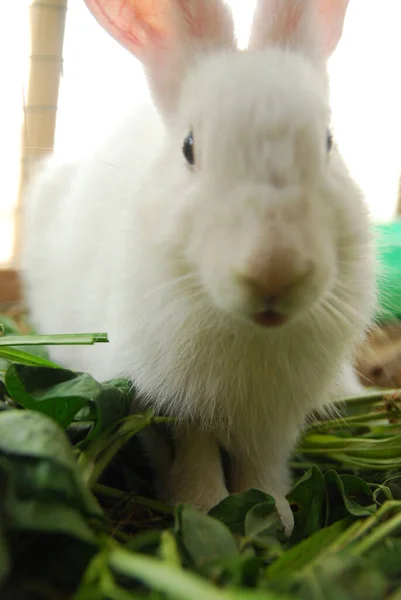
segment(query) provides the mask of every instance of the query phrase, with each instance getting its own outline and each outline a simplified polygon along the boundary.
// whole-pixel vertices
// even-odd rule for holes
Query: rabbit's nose
[[[267,259],[260,256],[249,262],[247,272],[242,279],[255,298],[259,299],[262,310],[255,316],[255,320],[262,325],[271,326],[283,324],[286,319],[285,313],[280,310],[281,305],[285,305],[294,293],[303,285],[314,269],[314,261],[303,258],[297,251],[283,250],[271,254]]]
[[[246,282],[254,294],[264,299],[265,303],[272,306],[289,296],[295,288],[298,288],[313,269],[312,263],[299,264],[273,260],[262,267],[256,266],[245,278]]]

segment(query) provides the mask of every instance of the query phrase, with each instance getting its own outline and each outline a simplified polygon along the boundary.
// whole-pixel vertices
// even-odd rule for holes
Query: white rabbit
[[[143,405],[178,418],[174,431],[174,462],[164,479],[164,497],[173,502],[188,502],[206,511],[230,493],[258,487],[274,496],[287,532],[292,528],[292,514],[285,497],[291,487],[287,461],[309,413],[329,403],[334,389],[345,392],[348,382],[354,387],[349,361],[370,320],[375,301],[371,233],[366,207],[329,135],[330,117],[326,61],[340,39],[347,0],[259,0],[247,52],[236,50],[230,11],[222,0],[129,0],[85,0],[101,24],[143,62],[157,109],[126,121],[88,160],[66,165],[53,162],[38,179],[26,201],[25,230],[21,269],[32,321],[42,333],[108,331],[110,344],[93,347],[52,348],[52,357],[70,367],[90,372],[99,379],[130,376],[138,391]],[[224,479],[219,448],[230,454],[230,471]]]

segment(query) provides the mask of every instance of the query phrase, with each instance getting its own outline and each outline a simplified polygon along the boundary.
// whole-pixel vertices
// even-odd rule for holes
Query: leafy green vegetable
[[[250,490],[243,493],[233,494],[226,498],[210,511],[209,515],[221,521],[230,529],[232,533],[236,533],[244,535],[245,519],[247,514],[256,504],[260,504],[264,502],[271,503],[271,497],[263,492],[256,490]]]
[[[290,493],[290,501],[296,504],[296,511],[294,516],[295,524],[292,541],[296,542],[318,531],[324,526],[326,519],[326,490],[324,476],[320,470],[316,467],[312,467],[298,481]]]
[[[373,500],[373,495],[371,490],[367,483],[360,478],[350,475],[340,475],[332,470],[325,473],[325,479],[328,502],[328,515],[327,522],[332,523],[346,516],[349,514],[356,517],[368,516],[376,511],[376,505]]]
[[[17,528],[26,515],[25,527],[31,526],[35,528],[50,525],[58,530],[64,527],[65,522],[54,517],[53,511],[56,507],[53,500],[62,499],[63,509],[67,506],[91,517],[102,516],[102,511],[84,483],[69,441],[62,429],[49,417],[33,411],[10,410],[0,413],[0,467],[6,492],[1,498],[3,509],[8,515],[8,523],[14,523]],[[35,502],[45,503],[49,502],[53,509],[42,512],[42,506],[35,506]],[[16,502],[26,504],[26,513],[20,505],[16,510]],[[87,530],[83,523],[82,531]],[[32,519],[34,510],[36,517]]]
[[[201,513],[188,506],[183,506],[177,513],[179,536],[181,541],[192,561],[196,565],[200,565],[206,562],[211,562],[236,556],[238,552],[237,546],[231,533],[227,527],[220,521],[210,516]]]
[[[261,546],[266,549],[279,544],[276,539],[278,531],[282,526],[277,514],[273,497],[269,501],[254,505],[246,515],[244,523],[244,543],[252,543],[257,546]]]
[[[71,371],[49,361],[45,346],[52,344],[89,344],[108,341],[105,334],[66,336],[19,336],[19,327],[10,320],[0,318],[5,334],[0,340],[0,598],[83,600],[340,600],[401,600],[401,500],[400,471],[401,463],[401,391],[375,392],[344,400],[342,419],[323,419],[310,425],[293,457],[294,485],[288,497],[294,512],[295,526],[290,540],[284,536],[273,498],[258,489],[231,495],[205,515],[188,506],[171,507],[153,497],[153,476],[139,440],[154,428],[165,427],[172,420],[148,411],[130,415],[135,390],[130,382],[122,379],[100,383],[88,374]],[[150,495],[138,491],[143,482]]]
[[[0,496],[0,528],[1,574],[4,581],[10,573],[10,566],[17,572],[22,560],[22,567],[29,569],[31,561],[26,564],[28,554],[38,552],[46,536],[53,541],[46,543],[52,547],[53,556],[63,557],[63,549],[67,543],[73,555],[65,558],[65,563],[81,575],[89,560],[96,550],[97,540],[88,520],[104,519],[102,511],[94,498],[84,484],[71,447],[65,434],[54,421],[45,415],[30,411],[11,410],[0,412],[0,479],[2,492]]]
[[[322,527],[342,519],[349,515],[357,517],[368,516],[377,510],[372,491],[367,483],[358,477],[351,475],[340,475],[331,469],[324,474],[316,467],[312,467],[296,484],[290,493],[290,499],[296,506],[294,531],[292,537],[294,543],[320,530]]]
[[[132,397],[122,392],[117,388],[108,384],[100,384],[88,374],[78,373],[61,368],[53,369],[42,367],[29,367],[12,363],[6,371],[5,382],[9,394],[13,400],[25,408],[41,412],[50,416],[64,428],[71,424],[81,410],[89,408],[89,414],[95,422],[95,426],[88,439],[96,438],[107,427],[126,416],[129,412],[132,401]]]

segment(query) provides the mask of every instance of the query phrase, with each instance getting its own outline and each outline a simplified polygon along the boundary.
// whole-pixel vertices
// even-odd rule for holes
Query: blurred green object
[[[379,298],[379,307],[376,316],[377,320],[381,322],[397,319],[401,321],[401,218],[397,220],[385,223],[375,225],[376,235],[376,244],[378,252],[378,270],[377,279]]]

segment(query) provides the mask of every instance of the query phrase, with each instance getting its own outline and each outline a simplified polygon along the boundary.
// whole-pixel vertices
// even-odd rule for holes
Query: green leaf
[[[177,523],[180,539],[188,554],[196,565],[201,565],[207,562],[211,562],[231,557],[238,555],[238,550],[234,539],[229,529],[220,521],[212,517],[199,512],[189,506],[184,506],[177,509]]]
[[[289,495],[289,501],[295,504],[297,509],[294,514],[295,525],[291,540],[294,544],[295,543],[321,529],[325,522],[326,500],[326,492],[324,476],[317,467],[312,467],[294,486]]]
[[[55,459],[65,466],[70,466],[71,461],[75,462],[72,449],[66,436],[53,420],[36,412],[27,410],[25,411],[12,409],[0,413],[0,452],[20,456],[27,456],[38,458],[48,458]]]
[[[242,493],[232,494],[223,500],[209,512],[209,516],[219,520],[227,526],[232,533],[244,535],[245,519],[248,512],[254,505],[266,502],[270,503],[270,496],[261,491],[253,489]]]
[[[270,530],[272,530],[272,534],[277,533],[274,530],[275,527],[280,526],[280,522],[278,516],[274,499],[272,497],[268,502],[264,502],[253,506],[248,512],[245,519],[245,537],[252,540],[258,540],[261,534]]]
[[[1,470],[13,491],[11,497],[6,495],[8,510],[14,514],[16,523],[20,523],[24,515],[23,507],[13,504],[19,500],[28,507],[26,517],[30,518],[30,509],[38,512],[37,519],[32,521],[32,526],[39,527],[39,519],[55,521],[58,528],[60,524],[55,517],[57,499],[62,498],[65,504],[91,516],[101,516],[102,512],[91,493],[84,485],[69,441],[65,434],[55,422],[47,416],[31,411],[9,410],[0,413],[0,448]],[[48,498],[53,498],[52,510],[34,505],[38,498],[46,504]]]
[[[87,564],[96,550],[97,541],[88,523],[89,519],[99,522],[103,519],[103,514],[95,499],[84,485],[71,447],[65,434],[55,422],[45,415],[33,411],[9,410],[0,413],[0,514],[4,519],[4,528],[7,541],[12,551],[13,570],[10,574],[10,590],[14,588],[13,579],[18,581],[25,574],[28,581],[37,577],[50,586],[53,578],[62,579],[65,586],[75,586]],[[23,597],[30,597],[29,593],[21,593]]]
[[[373,498],[373,492],[365,481],[358,477],[350,475],[340,475],[332,470],[325,473],[324,477],[325,479],[328,502],[329,506],[328,515],[328,523],[332,523],[347,516],[349,514],[355,517],[369,516],[376,511],[376,505]]]
[[[54,365],[53,368],[60,368],[60,365],[50,360],[49,354],[46,346],[40,345],[22,345],[18,347],[18,351],[22,351],[27,353],[31,356],[35,356],[44,360],[45,364],[39,366],[47,366]],[[0,351],[4,350],[4,346],[0,347]],[[15,350],[15,347],[9,346],[9,348]]]
[[[0,358],[11,362],[23,365],[29,366],[33,366],[46,367],[54,369],[60,369],[59,365],[48,360],[47,359],[32,353],[23,350],[17,349],[10,347],[4,346],[0,348]]]
[[[134,436],[138,434],[141,430],[155,422],[163,422],[164,418],[154,419],[153,420],[151,410],[146,413],[127,417],[118,422],[105,431],[89,445],[84,454],[82,467],[84,480],[91,486],[95,484],[105,469],[120,449]]]
[[[89,375],[64,369],[51,369],[40,367],[29,367],[11,364],[6,373],[5,382],[9,394],[13,400],[28,409],[44,413],[53,418],[61,427],[66,428],[74,419],[79,412],[86,407],[91,407],[95,414],[95,425],[87,440],[97,438],[103,430],[129,413],[132,399],[116,388],[107,384],[100,384]]]

